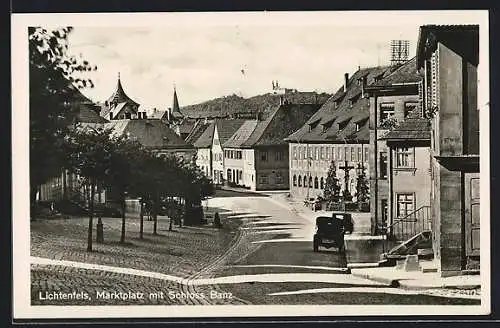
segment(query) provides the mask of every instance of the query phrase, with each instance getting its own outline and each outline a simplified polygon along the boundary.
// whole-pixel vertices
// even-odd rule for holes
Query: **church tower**
[[[109,120],[124,119],[129,119],[142,118],[146,114],[138,112],[139,104],[130,98],[125,92],[122,86],[120,77],[120,73],[118,73],[118,79],[116,88],[112,95],[105,101],[105,108],[102,112],[101,116],[102,116]]]

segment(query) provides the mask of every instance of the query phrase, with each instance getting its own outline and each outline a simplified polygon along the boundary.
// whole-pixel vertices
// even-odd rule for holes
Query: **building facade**
[[[424,110],[431,119],[432,128],[431,141],[431,172],[432,176],[431,203],[433,242],[434,255],[437,261],[438,269],[442,276],[454,275],[473,270],[478,270],[480,266],[480,224],[479,129],[478,80],[477,71],[479,63],[479,27],[475,25],[443,26],[427,25],[420,28],[417,52],[417,64],[425,79]]]
[[[412,114],[416,117],[422,117],[422,79],[416,67],[416,57],[399,66],[394,67],[391,73],[367,87],[369,98],[369,142],[370,146],[369,159],[369,171],[371,195],[370,199],[371,227],[372,234],[385,233],[385,227],[393,225],[396,217],[394,211],[397,207],[396,203],[399,196],[395,195],[391,182],[391,178],[406,176],[405,172],[398,176],[394,173],[401,171],[394,165],[396,150],[389,147],[386,139],[381,138]],[[414,159],[415,154],[412,150],[408,155]],[[400,140],[404,145],[406,135],[400,134],[404,138]],[[412,165],[418,163],[413,160]],[[401,191],[398,195],[405,193]],[[421,155],[419,151],[419,160]],[[427,189],[427,193],[431,192]]]
[[[369,155],[371,151],[368,125],[370,117],[367,87],[391,73],[391,67],[372,67],[370,68],[359,68],[350,78],[348,73],[344,73],[344,85],[329,99],[321,107],[306,123],[286,139],[289,143],[290,172],[289,176],[291,196],[295,198],[308,199],[323,195],[324,183],[327,177],[330,165],[334,162],[336,169],[336,176],[339,181],[342,196],[345,193],[347,199],[351,198],[355,200],[358,173],[363,170],[368,174],[370,167]]]
[[[416,110],[403,120],[398,126],[385,134],[379,139],[386,141],[389,161],[388,170],[388,194],[377,194],[382,200],[386,199],[386,222],[381,223],[390,228],[386,231],[396,240],[405,241],[424,231],[431,230],[430,196],[431,192],[430,143],[431,128],[429,119],[420,116],[420,110]]]

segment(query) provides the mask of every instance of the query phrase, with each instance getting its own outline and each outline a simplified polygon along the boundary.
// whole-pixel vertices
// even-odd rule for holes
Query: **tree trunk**
[[[121,230],[121,234],[120,243],[125,243],[125,231],[126,213],[126,200],[125,193],[123,192],[121,193],[122,201],[122,219]]]
[[[173,212],[171,206],[173,201],[171,197],[168,197],[168,202],[167,204],[168,208],[168,212],[167,212],[169,216],[169,231],[172,231],[173,229]]]
[[[104,243],[103,230],[103,225],[101,215],[102,217],[102,188],[97,188],[98,196],[99,210],[97,214],[98,219],[96,235],[96,242],[100,243]]]
[[[90,252],[92,251],[92,236],[93,230],[94,200],[94,195],[95,187],[91,181],[90,188],[89,211],[89,215],[88,236],[88,240],[87,251]]]
[[[140,203],[140,239],[143,239],[144,223],[143,206],[143,202],[141,198]]]
[[[159,194],[160,193],[156,192],[154,204],[153,202],[153,221],[154,219],[153,226],[153,234],[156,235],[157,235],[157,229],[158,211],[159,198]]]

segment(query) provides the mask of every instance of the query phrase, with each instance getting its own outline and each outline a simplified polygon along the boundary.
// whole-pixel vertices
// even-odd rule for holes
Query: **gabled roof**
[[[174,149],[179,148],[181,149],[192,148],[192,146],[188,144],[164,123],[156,119],[126,119],[124,120],[113,120],[106,124],[105,126],[112,129],[112,135],[122,136],[123,135],[127,135],[131,138],[135,139],[145,147],[155,149]]]
[[[393,68],[385,66],[383,67],[373,67],[360,69],[351,76],[348,81],[347,89],[344,93],[343,87],[339,88],[337,92],[325,102],[318,111],[311,116],[307,122],[287,137],[286,140],[300,142],[323,142],[342,143],[347,141],[352,142],[361,142],[365,143],[369,141],[368,125],[363,126],[360,131],[356,131],[354,122],[364,117],[369,116],[369,100],[358,95],[361,93],[361,86],[357,81],[363,77],[366,77],[366,85],[368,86],[374,83],[377,76],[387,76],[392,72]],[[332,121],[333,119],[337,123],[345,122],[351,118],[351,122],[345,128],[339,131],[339,124],[333,124],[329,127],[322,124]],[[319,120],[319,124],[311,130],[309,128],[309,123]],[[355,100],[352,104],[350,99]]]
[[[379,81],[372,84],[367,88],[372,89],[381,87],[394,86],[399,86],[407,84],[412,84],[420,82],[422,78],[419,74],[417,70],[416,61],[416,56],[403,64],[390,74],[385,77]]]
[[[318,104],[283,104],[270,114],[268,118],[263,121],[259,121],[254,131],[246,141],[241,146],[245,147],[264,146],[286,144],[285,138],[292,132],[300,127],[322,106]]]
[[[431,124],[429,120],[425,118],[417,117],[408,117],[403,121],[396,127],[392,130],[388,132],[378,140],[390,140],[394,141],[399,140],[430,140],[431,136]]]
[[[250,137],[255,130],[257,126],[260,121],[254,120],[245,120],[243,124],[240,127],[227,141],[222,144],[223,148],[237,148],[241,147],[244,142]]]
[[[163,110],[154,109],[146,112],[148,118],[161,120],[162,119],[166,119],[169,111]]]
[[[207,148],[212,146],[213,139],[215,131],[215,126],[217,128],[219,139],[220,144],[223,144],[232,137],[235,132],[244,124],[245,120],[239,119],[217,119],[210,123],[209,125],[201,135],[194,143],[195,148]]]
[[[98,114],[94,108],[87,105],[80,105],[79,111],[76,114],[76,118],[74,119],[78,122],[85,123],[105,123],[109,122],[108,120]]]
[[[191,132],[195,126],[196,122],[196,120],[192,119],[184,119],[183,121],[178,124],[179,132],[182,134],[187,134],[191,133]]]
[[[210,124],[211,123],[205,123],[204,121],[200,120],[195,124],[195,125],[191,132],[189,134],[185,139],[186,142],[195,146],[196,147],[195,143],[205,131],[209,128]]]
[[[121,102],[129,103],[133,105],[138,106],[139,104],[133,100],[127,95],[123,89],[120,79],[120,76],[118,76],[118,80],[116,89],[115,90],[111,96],[107,99],[108,104],[115,103],[123,103]]]

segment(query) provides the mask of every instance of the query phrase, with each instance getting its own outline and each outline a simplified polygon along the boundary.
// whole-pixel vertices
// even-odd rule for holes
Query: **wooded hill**
[[[247,98],[244,98],[234,94],[229,96],[221,97],[197,104],[186,106],[181,108],[182,113],[189,117],[214,117],[237,116],[253,116],[260,112],[264,112],[280,104],[280,95],[269,93]],[[325,93],[307,92],[295,91],[291,91],[283,95],[284,99],[290,103],[297,104],[315,103],[322,104],[332,95]]]

